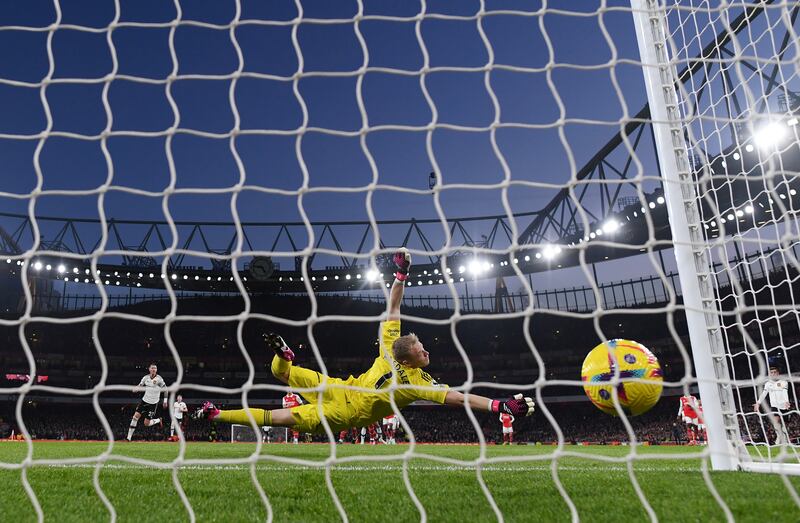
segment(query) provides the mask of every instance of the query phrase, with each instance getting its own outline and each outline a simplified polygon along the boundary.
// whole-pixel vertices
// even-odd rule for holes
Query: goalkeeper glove
[[[504,400],[490,400],[490,408],[491,412],[497,413],[499,412],[514,415],[522,415],[529,416],[534,413],[535,405],[534,401],[529,397],[525,397],[521,394],[517,394],[511,398]]]
[[[294,353],[287,345],[281,336],[273,333],[264,333],[262,336],[267,346],[274,351],[277,356],[287,361],[293,361],[295,357]]]
[[[411,254],[404,248],[402,248],[393,254],[393,260],[397,268],[395,275],[398,281],[404,282],[407,279],[409,270],[411,265]]]

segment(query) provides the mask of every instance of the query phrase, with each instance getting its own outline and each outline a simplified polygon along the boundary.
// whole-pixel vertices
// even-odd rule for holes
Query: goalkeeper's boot
[[[206,419],[211,421],[219,415],[220,410],[210,401],[207,401],[203,403],[202,407],[196,410],[193,416],[194,419]]]
[[[267,333],[262,335],[263,338],[267,346],[274,351],[276,355],[282,359],[290,362],[294,360],[295,356],[294,352],[291,350],[281,336],[273,333]]]

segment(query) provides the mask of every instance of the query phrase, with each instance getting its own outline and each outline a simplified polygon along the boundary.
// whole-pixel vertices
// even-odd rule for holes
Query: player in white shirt
[[[162,390],[166,388],[166,384],[161,376],[157,374],[157,365],[153,362],[149,367],[149,374],[144,376],[133,390],[133,392],[138,392],[143,386],[145,391],[141,399],[131,420],[126,440],[131,441],[134,432],[140,418],[144,415],[144,426],[154,426],[160,424],[162,421],[160,417],[155,417],[157,411]],[[168,401],[165,395],[163,402],[164,409],[168,408]]]
[[[186,404],[183,400],[182,395],[178,395],[173,405],[173,407],[170,439],[178,440],[175,434],[176,428],[180,424],[181,431],[185,433],[186,427],[184,413],[188,413],[188,408]]]
[[[785,423],[784,416],[788,415],[791,405],[789,398],[789,390],[788,381],[779,379],[780,373],[776,367],[771,367],[769,371],[769,376],[770,380],[765,383],[763,390],[753,407],[755,412],[759,412],[760,403],[769,395],[769,403],[773,413],[778,419],[779,429],[775,445],[779,445],[789,442],[789,437]]]

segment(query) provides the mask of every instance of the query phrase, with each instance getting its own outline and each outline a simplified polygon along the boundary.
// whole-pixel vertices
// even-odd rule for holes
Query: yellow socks
[[[250,425],[250,420],[247,414],[247,410],[249,410],[256,422],[258,424],[262,426],[272,426],[272,418],[271,411],[262,409],[250,408],[252,409],[221,410],[217,416],[213,418],[213,422],[221,422],[241,424],[246,425]]]

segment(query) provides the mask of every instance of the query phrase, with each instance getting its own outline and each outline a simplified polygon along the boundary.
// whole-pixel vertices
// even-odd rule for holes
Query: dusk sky
[[[294,1],[243,1],[234,37],[241,49],[243,77],[236,81],[233,107],[229,98],[231,76],[240,65],[228,26],[236,15],[236,1],[181,2],[181,14],[171,2],[120,1],[119,26],[111,32],[112,52],[105,29],[116,16],[113,3],[59,2],[61,27],[53,34],[53,83],[42,92],[38,84],[48,75],[47,30],[0,30],[0,45],[11,51],[0,56],[0,155],[3,159],[0,192],[23,195],[35,188],[34,152],[39,140],[18,138],[35,136],[48,126],[42,95],[52,116],[52,131],[80,135],[76,137],[50,136],[43,144],[40,160],[44,190],[95,191],[84,195],[43,195],[36,200],[36,215],[97,218],[97,190],[110,174],[98,137],[109,123],[103,104],[104,81],[80,83],[69,79],[101,79],[112,72],[115,55],[118,68],[107,92],[113,121],[107,142],[114,173],[104,203],[105,216],[120,219],[164,220],[161,192],[170,184],[164,134],[176,122],[179,129],[170,145],[178,188],[216,189],[217,194],[179,194],[168,199],[173,220],[232,220],[229,189],[241,178],[228,138],[238,111],[242,133],[234,142],[244,170],[246,186],[292,191],[302,186],[302,174],[295,145],[303,114],[290,79],[299,70],[290,21],[299,14]],[[489,79],[499,104],[500,122],[533,125],[539,128],[502,128],[496,131],[497,143],[514,179],[560,185],[570,180],[569,153],[577,170],[618,131],[623,114],[633,115],[647,102],[640,68],[625,61],[639,61],[632,19],[628,0],[613,0],[599,15],[593,2],[548,2],[545,16],[487,15],[480,19],[498,66],[530,68],[523,72],[495,66]],[[474,68],[467,72],[435,71],[424,74],[424,83],[437,109],[436,123],[463,126],[463,130],[436,129],[432,134],[433,154],[444,184],[496,184],[503,180],[503,170],[486,129],[496,115],[480,69],[489,59],[474,16],[481,6],[478,2],[426,2],[425,15],[458,15],[468,19],[448,20],[425,18],[420,29],[431,67]],[[334,135],[357,132],[362,126],[356,73],[366,59],[352,21],[300,24],[297,36],[304,69],[297,86],[312,129],[303,131],[299,153],[309,172],[309,187],[365,188],[374,175],[357,136]],[[425,191],[433,168],[423,127],[434,118],[419,83],[424,54],[415,34],[415,20],[363,20],[358,25],[368,51],[368,70],[360,87],[368,124],[366,146],[374,159],[379,183]],[[310,220],[367,220],[366,189],[354,192],[317,192],[305,195],[302,204]],[[236,203],[241,221],[302,221],[295,196],[243,190]],[[380,190],[371,199],[376,219],[437,218],[432,195]],[[503,215],[500,189],[444,189],[440,198],[447,216]],[[0,5],[1,24],[43,28],[57,21],[53,2],[44,0]],[[509,196],[513,212],[535,211],[552,199],[558,188],[511,186]],[[350,19],[359,10],[356,2],[302,1],[303,19]],[[421,11],[420,2],[363,2],[363,16],[413,17]],[[535,13],[541,2],[485,2],[487,13],[505,8]],[[28,199],[0,197],[3,212],[27,213]],[[174,35],[177,80],[166,82],[173,69],[168,24],[181,17]],[[547,82],[548,38],[554,50],[551,88]],[[614,74],[627,107],[623,107],[611,81]],[[391,125],[416,126],[413,130],[371,129]],[[557,135],[562,125],[571,150],[567,151]],[[564,105],[566,122],[561,121],[555,93]],[[128,194],[124,188],[153,192],[150,196]],[[217,28],[192,26],[191,21],[221,25]],[[641,157],[646,169],[653,169],[652,158]],[[611,45],[603,36],[600,20],[612,39]],[[174,98],[178,114],[171,108],[166,91]],[[652,273],[644,263],[633,272]],[[216,133],[217,138],[199,137],[195,133]],[[70,24],[98,30],[70,30]],[[133,131],[149,136],[122,136]],[[487,228],[475,225],[477,236]]]

